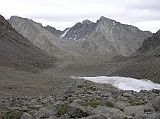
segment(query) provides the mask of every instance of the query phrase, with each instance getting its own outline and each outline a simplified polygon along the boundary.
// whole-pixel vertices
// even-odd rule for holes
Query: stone
[[[94,110],[94,107],[88,106],[87,107],[86,105],[87,115],[92,115],[92,111]]]
[[[124,94],[123,92],[123,96],[126,97],[132,97],[130,98],[134,97],[134,95],[130,93],[125,92]]]
[[[133,106],[125,107],[124,112],[127,116],[133,116],[137,114],[144,114],[145,105],[144,107],[144,105],[140,105],[138,106]]]
[[[54,105],[56,108],[61,107],[59,106],[66,104],[62,101],[56,101],[58,102],[54,103]]]
[[[28,107],[32,110],[38,110],[44,106],[42,105],[32,105]]]
[[[49,96],[47,97],[48,101],[53,103],[55,99],[55,97],[53,96]]]
[[[34,116],[41,118],[48,118],[52,116],[54,116],[54,114],[53,110],[49,109],[45,107],[41,108],[40,109],[40,110],[36,112]]]
[[[59,119],[70,119],[70,117],[67,113],[63,115],[58,118]]]
[[[79,104],[83,102],[83,101],[79,99],[76,99],[72,102],[78,103],[79,103]]]
[[[160,119],[160,113],[154,113],[152,114],[139,114],[135,115],[135,118],[133,119]]]
[[[113,105],[115,105],[116,101],[113,97],[108,97],[110,98],[106,101]]]
[[[160,96],[158,96],[151,101],[151,102],[155,110],[156,109],[158,111],[160,111]]]
[[[134,119],[134,117],[132,116],[127,116],[123,119]]]
[[[91,115],[91,116],[80,118],[81,119],[108,119],[102,115]]]
[[[87,112],[85,108],[79,104],[74,102],[72,103],[68,106],[68,114],[72,117],[79,117],[77,118],[85,117],[87,114]]]
[[[51,116],[48,118],[43,118],[46,119],[59,119],[55,116]]]
[[[152,89],[152,92],[158,94],[160,94],[160,90],[156,89]]]
[[[79,83],[75,86],[78,88],[84,88],[84,85],[81,83]]]
[[[137,106],[133,106],[125,107],[124,112],[127,116],[134,116],[138,114],[151,113],[155,112],[155,110],[151,107],[149,107],[145,105],[139,105]]]
[[[119,101],[115,103],[114,107],[120,109],[121,110],[125,110],[123,109],[129,105],[127,102]]]
[[[25,113],[19,118],[22,119],[33,119],[33,116],[27,113]]]
[[[114,108],[103,106],[99,106],[93,110],[92,113],[94,115],[102,115],[107,118],[124,119],[125,115],[126,116],[121,110]]]

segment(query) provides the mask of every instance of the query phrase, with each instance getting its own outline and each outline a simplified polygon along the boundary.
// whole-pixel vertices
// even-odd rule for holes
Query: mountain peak
[[[101,15],[100,20],[103,20],[107,18],[103,16],[102,16]]]
[[[51,29],[51,28],[55,30],[56,30],[56,28],[49,25],[48,25],[44,27],[50,29]]]
[[[108,18],[107,18],[103,16],[102,15],[98,21],[111,21],[111,22],[115,21],[115,20]]]
[[[22,21],[26,23],[34,23],[42,27],[43,25],[40,23],[36,22],[31,19],[21,17],[17,16],[11,16],[9,20],[7,21],[12,22],[12,21],[16,22],[14,21],[18,22]]]
[[[83,21],[82,20],[82,24],[90,24],[91,22],[91,21],[87,19]]]
[[[160,28],[156,33],[156,34],[160,34]]]

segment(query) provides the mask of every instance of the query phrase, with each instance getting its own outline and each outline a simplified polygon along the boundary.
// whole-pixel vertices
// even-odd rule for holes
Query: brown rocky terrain
[[[4,16],[0,16],[0,66],[3,67],[11,67],[17,69],[31,71],[36,71],[44,68],[51,67],[53,66],[56,59],[55,57],[51,56],[48,55],[41,50],[35,46],[29,41],[21,35],[13,28],[11,26],[3,17]]]

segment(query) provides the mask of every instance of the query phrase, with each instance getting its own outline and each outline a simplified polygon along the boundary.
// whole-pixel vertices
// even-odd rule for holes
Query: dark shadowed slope
[[[5,66],[14,68],[22,70],[31,71],[36,71],[40,69],[51,67],[52,67],[54,62],[55,62],[56,58],[54,57],[49,56],[38,48],[33,45],[32,43],[17,32],[11,26],[4,18],[4,17],[0,15],[0,66]]]
[[[117,70],[111,75],[118,75],[131,77],[140,78],[149,79],[154,81],[160,83],[160,29],[158,32],[154,34],[151,38],[149,38],[144,41],[142,46],[136,51],[132,57],[128,58],[126,59],[128,60],[124,60],[124,64],[125,64],[123,68]]]
[[[140,55],[144,54],[142,55],[149,56],[159,56],[160,54],[160,30],[158,31],[150,38],[146,39],[143,43],[142,47],[141,47],[137,50],[136,54]]]
[[[53,34],[58,37],[60,37],[65,31],[58,30],[54,27],[52,27],[48,25],[44,27],[42,27]]]

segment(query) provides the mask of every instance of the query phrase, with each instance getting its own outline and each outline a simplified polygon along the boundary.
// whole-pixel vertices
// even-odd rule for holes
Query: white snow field
[[[109,84],[113,86],[119,88],[117,89],[128,90],[133,90],[138,92],[142,90],[149,90],[156,89],[160,89],[160,84],[153,83],[152,81],[148,80],[140,80],[132,78],[124,77],[112,77],[102,76],[98,76],[96,77],[72,77],[70,78],[75,78],[88,80],[96,83],[107,84]]]

